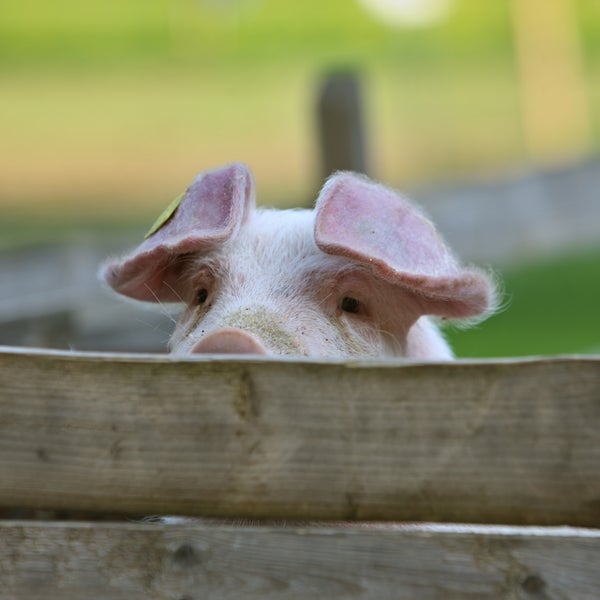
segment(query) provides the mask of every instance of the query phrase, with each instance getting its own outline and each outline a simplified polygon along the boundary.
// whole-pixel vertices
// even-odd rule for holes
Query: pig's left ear
[[[494,287],[489,277],[480,271],[461,267],[441,238],[433,225],[406,200],[395,192],[364,177],[349,173],[340,173],[333,176],[325,185],[318,198],[316,207],[315,240],[319,248],[326,253],[351,258],[370,267],[378,277],[392,285],[411,292],[421,307],[422,313],[452,318],[465,318],[483,314],[491,309],[494,301]]]
[[[199,174],[185,192],[162,214],[146,236],[145,240],[129,255],[120,260],[110,262],[101,269],[100,275],[116,292],[138,300],[157,302],[181,301],[182,292],[180,276],[185,257],[197,252],[209,250],[221,244],[235,235],[255,204],[254,184],[250,169],[241,163],[234,163]]]

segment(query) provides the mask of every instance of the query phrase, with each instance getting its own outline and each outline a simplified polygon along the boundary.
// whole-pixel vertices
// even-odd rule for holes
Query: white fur
[[[434,322],[417,314],[411,301],[394,313],[394,322],[402,324],[393,331],[385,331],[378,316],[387,310],[368,283],[374,277],[366,266],[359,265],[347,258],[327,255],[316,246],[314,239],[314,212],[307,210],[277,210],[259,209],[251,212],[240,233],[212,252],[198,256],[186,273],[192,292],[199,287],[209,287],[209,298],[204,305],[188,309],[179,322],[171,341],[172,351],[178,354],[190,354],[202,340],[224,328],[241,329],[257,339],[269,354],[326,357],[357,357],[400,356],[434,359],[451,359],[453,354]],[[357,296],[369,314],[356,315],[341,310],[340,303],[344,295]]]

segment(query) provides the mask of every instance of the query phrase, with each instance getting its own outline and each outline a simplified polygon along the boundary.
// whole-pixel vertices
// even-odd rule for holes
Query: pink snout
[[[223,328],[207,336],[203,339],[192,349],[192,353],[213,354],[252,354],[265,355],[269,353],[264,346],[252,335],[240,329],[234,328]]]

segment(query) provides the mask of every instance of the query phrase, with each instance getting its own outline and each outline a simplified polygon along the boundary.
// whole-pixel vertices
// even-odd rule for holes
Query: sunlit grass
[[[0,84],[0,101],[7,109],[0,112],[3,158],[11,167],[0,170],[0,202],[15,208],[24,203],[43,208],[48,203],[62,202],[72,210],[97,210],[100,214],[118,210],[153,210],[184,188],[198,171],[234,160],[243,160],[255,169],[259,193],[272,197],[292,190],[298,196],[306,195],[314,182],[306,181],[315,152],[310,111],[306,104],[310,95],[311,75],[301,70],[288,74],[271,68],[225,76],[211,71],[164,69],[142,69],[134,73],[113,70],[96,72],[92,75],[59,72],[7,75]]]
[[[256,175],[259,202],[282,205],[311,204],[321,182],[316,112],[318,91],[326,70],[304,65],[292,70],[278,64],[255,68],[230,67],[226,70],[150,67],[135,70],[97,69],[90,73],[58,69],[7,73],[0,81],[0,129],[3,133],[1,161],[10,167],[0,170],[0,201],[8,210],[27,205],[37,207],[42,213],[61,202],[67,210],[98,213],[154,211],[184,187],[198,171],[237,159],[249,163]],[[489,174],[513,167],[523,155],[511,69],[501,65],[492,73],[465,70],[450,75],[440,71],[424,77],[416,70],[401,72],[385,66],[357,70],[363,84],[368,145],[373,175],[401,188],[438,180],[466,179],[476,172]]]
[[[85,4],[62,0],[51,5],[41,0],[26,0],[4,6],[0,29],[0,204],[5,212],[33,206],[40,215],[61,205],[69,212],[106,214],[145,211],[152,214],[202,169],[233,160],[245,160],[255,171],[260,202],[284,205],[310,204],[321,182],[315,108],[321,78],[333,68],[354,68],[363,82],[371,174],[400,188],[506,172],[526,159],[522,135],[508,3],[483,3],[478,0],[456,0],[448,21],[426,30],[394,29],[368,16],[356,1],[286,3],[270,0],[221,3],[186,0],[139,0]],[[589,57],[594,59],[596,46],[587,40],[600,26],[596,13],[586,5],[581,10]],[[592,112],[596,117],[596,144],[600,135],[597,96],[600,74],[592,59],[588,65]]]

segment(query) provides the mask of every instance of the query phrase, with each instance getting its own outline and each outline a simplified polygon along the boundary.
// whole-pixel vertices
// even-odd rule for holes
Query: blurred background
[[[355,168],[406,192],[423,205],[462,257],[497,270],[505,290],[503,312],[471,331],[449,330],[449,337],[460,356],[502,356],[600,352],[600,0],[303,0],[105,0],[101,2],[19,0],[0,4],[0,344],[64,347],[89,350],[161,350],[172,325],[160,312],[137,311],[103,294],[94,278],[101,258],[136,244],[169,201],[185,188],[198,171],[239,159],[255,171],[259,204],[282,206],[311,206],[326,175],[334,168]],[[346,134],[354,143],[335,146]]]

